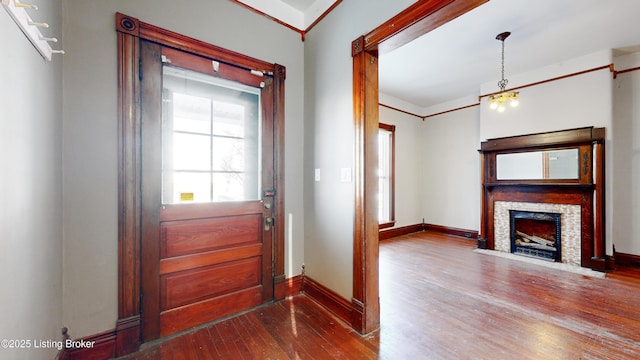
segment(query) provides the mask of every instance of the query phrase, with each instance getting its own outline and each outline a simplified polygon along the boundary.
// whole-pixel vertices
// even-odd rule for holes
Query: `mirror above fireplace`
[[[539,151],[530,151],[515,153],[497,154],[496,159],[496,174],[497,180],[531,180],[554,179],[558,180],[563,179],[579,179],[579,148],[570,148],[568,149],[563,149]]]
[[[540,184],[553,185],[581,185],[586,186],[594,184],[594,165],[601,165],[594,158],[593,141],[601,141],[595,139],[604,139],[604,128],[581,128],[560,131],[493,139],[489,139],[481,144],[481,151],[484,163],[484,186],[517,184],[528,185]]]

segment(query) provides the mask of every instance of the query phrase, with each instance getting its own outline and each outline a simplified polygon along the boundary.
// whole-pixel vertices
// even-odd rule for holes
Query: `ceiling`
[[[636,46],[640,43],[640,27],[638,17],[640,13],[640,0],[618,0],[612,1],[590,0],[491,0],[489,2],[390,53],[381,55],[379,68],[380,76],[380,92],[424,108],[468,96],[480,96],[480,84],[495,82],[495,91],[501,75],[501,42],[495,39],[496,35],[505,31],[513,33],[505,40],[505,76],[522,73],[608,49],[638,50]]]
[[[319,18],[328,9],[339,0],[233,0],[246,5],[270,16],[289,25],[294,28],[303,31],[307,30],[315,20]]]
[[[480,95],[480,85],[492,82],[500,81],[501,45],[495,36],[507,30],[513,34],[505,41],[505,78],[509,78],[510,74],[519,74],[601,51],[615,49],[619,52],[634,52],[640,50],[640,0],[490,0],[489,2],[413,41],[391,52],[380,55],[379,72],[379,82],[381,98],[399,99],[415,109],[425,109],[431,106],[467,97]],[[273,16],[277,5],[295,9],[309,25],[336,1],[332,0],[272,0],[265,7],[266,0],[251,0],[262,4],[263,8],[259,10]],[[250,0],[240,1],[251,6]]]

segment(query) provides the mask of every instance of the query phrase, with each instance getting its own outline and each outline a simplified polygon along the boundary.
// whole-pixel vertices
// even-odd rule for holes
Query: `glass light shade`
[[[517,107],[519,104],[519,92],[505,91],[500,92],[500,93],[492,95],[487,98],[490,103],[490,109],[495,110],[499,112],[504,112],[506,109],[505,105],[508,101],[510,107]]]

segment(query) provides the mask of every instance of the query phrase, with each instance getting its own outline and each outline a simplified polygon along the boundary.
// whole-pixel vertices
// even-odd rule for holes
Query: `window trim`
[[[379,123],[379,129],[385,130],[390,132],[391,142],[390,153],[390,178],[389,205],[390,209],[389,220],[378,224],[379,229],[391,228],[391,227],[395,226],[396,221],[395,216],[395,130],[397,126],[383,123]]]

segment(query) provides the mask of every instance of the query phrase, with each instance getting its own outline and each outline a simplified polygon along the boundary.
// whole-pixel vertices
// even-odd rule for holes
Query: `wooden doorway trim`
[[[211,58],[221,62],[233,63],[237,66],[261,72],[273,77],[274,89],[273,113],[275,130],[273,140],[276,147],[274,156],[275,190],[273,203],[274,209],[275,233],[273,247],[273,272],[274,288],[285,283],[284,262],[284,82],[286,75],[285,67],[240,54],[142,22],[132,16],[116,13],[116,26],[118,45],[118,217],[118,318],[116,326],[116,343],[115,356],[121,356],[136,351],[141,343],[141,221],[142,217],[141,170],[141,144],[140,75],[140,39],[148,40],[165,46]]]
[[[355,198],[353,280],[352,319],[352,327],[360,333],[365,334],[378,329],[380,322],[378,261],[378,236],[377,205],[373,196],[377,190],[376,164],[377,160],[378,98],[378,54],[393,50],[423,35],[490,0],[427,0],[417,2],[367,34],[352,41],[354,118],[355,134]]]

